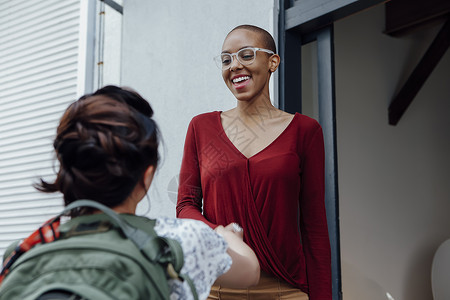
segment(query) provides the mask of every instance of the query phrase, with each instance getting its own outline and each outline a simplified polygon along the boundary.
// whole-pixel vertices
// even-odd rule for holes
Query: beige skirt
[[[234,289],[224,288],[217,285],[213,285],[208,300],[242,300],[246,299],[257,300],[268,300],[275,299],[280,300],[284,299],[307,300],[309,299],[308,295],[300,290],[273,276],[262,272],[260,278],[258,285],[247,289]]]

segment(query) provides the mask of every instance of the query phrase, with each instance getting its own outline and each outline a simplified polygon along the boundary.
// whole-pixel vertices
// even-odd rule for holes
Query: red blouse
[[[273,274],[309,294],[310,300],[323,299],[331,299],[331,256],[324,201],[324,150],[322,130],[318,122],[311,118],[297,113],[286,129],[268,146],[248,159],[234,145],[240,143],[252,143],[251,139],[245,140],[231,124],[226,135],[221,123],[219,111],[199,115],[193,118],[188,128],[180,174],[177,209],[177,217],[202,220],[213,228],[217,226],[236,222],[244,228],[244,240],[255,252],[264,271]],[[239,144],[242,149],[246,144]]]

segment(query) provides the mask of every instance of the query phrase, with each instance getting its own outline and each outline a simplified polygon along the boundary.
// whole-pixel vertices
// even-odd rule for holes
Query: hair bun
[[[54,145],[60,165],[56,180],[51,184],[41,179],[41,183],[35,186],[42,192],[63,192],[66,205],[78,199],[90,199],[114,207],[126,200],[137,184],[142,184],[143,173],[151,165],[156,167],[158,162],[158,126],[151,118],[153,112],[149,103],[136,92],[112,86],[107,86],[92,94],[83,96],[69,106],[61,119],[58,127]]]
[[[106,160],[106,156],[104,150],[95,143],[96,142],[91,140],[84,142],[80,142],[76,154],[76,159],[73,166],[80,170],[88,170],[96,167],[97,166],[103,166]]]
[[[106,160],[106,156],[104,150],[97,145],[95,141],[91,139],[86,141],[82,141],[74,139],[69,139],[71,140],[66,140],[58,145],[57,151],[59,155],[62,162],[67,169],[73,168],[73,167],[79,170],[87,170],[95,168],[99,166],[103,166]]]

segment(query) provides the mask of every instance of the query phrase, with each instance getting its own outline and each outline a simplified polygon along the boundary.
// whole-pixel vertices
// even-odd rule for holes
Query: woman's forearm
[[[231,257],[233,262],[231,268],[224,274],[217,279],[216,284],[226,287],[233,288],[246,288],[255,285],[259,282],[260,272],[260,266],[257,258],[253,250],[242,240],[242,236],[224,228],[223,226],[219,226],[215,229],[217,233],[222,235],[229,245],[227,252]]]

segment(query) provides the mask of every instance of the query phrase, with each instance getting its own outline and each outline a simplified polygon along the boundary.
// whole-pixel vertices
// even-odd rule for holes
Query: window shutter
[[[52,145],[58,122],[67,106],[77,98],[77,73],[80,21],[80,0],[47,0],[39,1],[17,0],[0,0],[0,256],[12,241],[26,237],[41,224],[61,210],[63,203],[62,196],[58,194],[45,194],[37,191],[31,186],[41,178],[53,181],[56,166]]]

